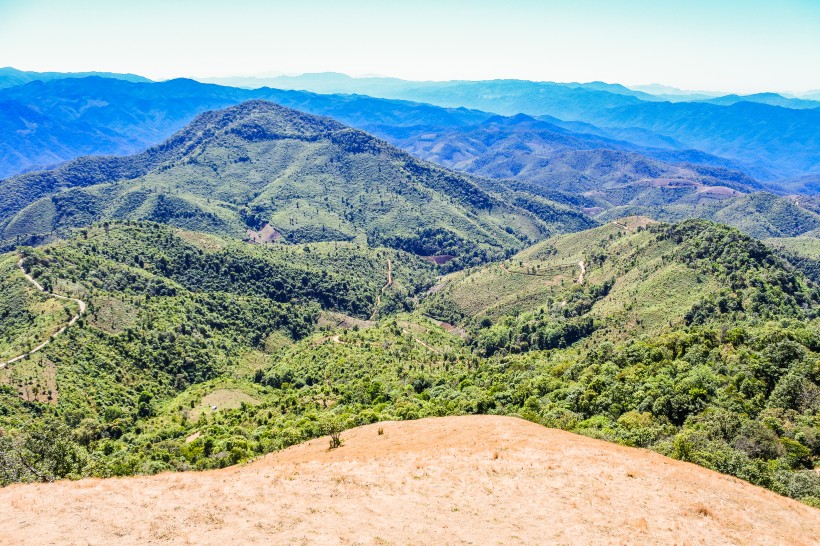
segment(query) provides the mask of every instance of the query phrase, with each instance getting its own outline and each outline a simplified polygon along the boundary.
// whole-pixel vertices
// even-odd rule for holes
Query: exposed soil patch
[[[247,466],[199,473],[169,473],[156,476],[12,486],[0,490],[0,543],[33,544],[193,543],[198,544],[620,544],[816,544],[820,531],[820,511],[739,480],[652,453],[579,436],[513,418],[492,416],[465,416],[374,424],[342,433],[343,447],[328,452],[326,437],[269,456]]]
[[[464,329],[451,324],[446,322],[441,321],[439,324],[444,330],[452,334],[454,334],[462,338],[466,338],[467,334]]]
[[[449,255],[436,255],[432,256],[425,256],[424,258],[429,261],[437,265],[443,265],[447,263],[455,258],[455,256]]]
[[[249,229],[247,231],[247,240],[252,243],[259,244],[263,244],[276,242],[281,238],[281,234],[269,224],[266,224],[259,232]]]
[[[323,311],[320,315],[316,325],[320,328],[324,328],[324,327],[349,329],[355,326],[360,328],[360,329],[372,327],[374,322],[353,317],[340,313],[335,312]]]

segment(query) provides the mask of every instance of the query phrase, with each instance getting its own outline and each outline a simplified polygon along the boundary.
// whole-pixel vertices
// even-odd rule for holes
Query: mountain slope
[[[645,451],[622,447],[543,427],[518,419],[493,416],[467,416],[369,424],[343,433],[344,447],[328,452],[326,438],[299,445],[248,465],[228,470],[121,479],[15,486],[0,491],[0,501],[9,507],[0,516],[4,530],[18,542],[31,544],[59,541],[119,542],[126,535],[139,542],[170,542],[225,543],[241,537],[242,542],[391,543],[435,542],[440,544],[483,543],[489,537],[501,543],[609,544],[613,542],[789,544],[808,546],[820,530],[820,512],[740,481]],[[105,514],[113,510],[121,514],[113,524]],[[344,509],[340,511],[339,496],[344,497]]]
[[[776,252],[795,267],[800,270],[810,279],[820,285],[820,239],[816,234],[811,236],[788,237],[764,239],[764,243]]]
[[[693,219],[676,225],[656,223],[647,218],[634,217],[618,220],[592,230],[554,237],[524,250],[501,264],[493,264],[468,272],[454,273],[445,278],[424,306],[433,317],[465,325],[475,335],[474,344],[485,354],[565,347],[590,336],[624,339],[641,334],[656,334],[668,328],[707,323],[713,320],[771,319],[775,316],[813,317],[820,302],[820,292],[800,274],[792,271],[763,245],[726,226]]]
[[[549,226],[532,215],[481,189],[477,180],[420,161],[378,139],[329,119],[309,115],[262,101],[252,102],[199,116],[190,126],[162,144],[142,154],[120,158],[83,158],[54,170],[29,174],[5,181],[0,202],[0,228],[6,241],[86,225],[103,219],[150,219],[201,231],[244,237],[247,231],[269,225],[287,241],[354,240],[408,250],[423,255],[445,254],[456,257],[458,263],[487,259],[572,224],[589,225],[591,221],[567,209]]]

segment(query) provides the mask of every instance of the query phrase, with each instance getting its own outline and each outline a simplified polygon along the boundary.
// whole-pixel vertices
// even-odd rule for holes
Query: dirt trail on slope
[[[816,545],[820,536],[820,511],[742,481],[640,449],[629,448],[552,429],[515,418],[494,416],[463,416],[374,424],[341,433],[345,445],[329,452],[327,437],[301,444],[242,467],[198,473],[168,473],[155,476],[11,486],[0,490],[0,543],[45,544],[232,544],[731,544]]]
[[[78,314],[73,316],[66,325],[50,336],[46,341],[35,347],[30,351],[4,362],[0,362],[0,368],[3,368],[13,363],[23,359],[41,350],[45,347],[57,336],[64,332],[66,328],[74,324],[86,310],[86,304],[83,300],[68,297],[53,293],[46,292],[43,286],[25,271],[23,267],[23,260],[18,260],[18,266],[24,277],[40,291],[50,296],[60,299],[72,301],[78,304],[79,308]]]
[[[381,304],[381,295],[391,286],[393,282],[392,273],[392,262],[388,257],[387,264],[387,280],[386,284],[382,287],[380,292],[377,296],[376,304],[371,319],[375,318],[377,312]]]
[[[584,261],[580,261],[579,260],[578,265],[580,267],[581,271],[577,280],[577,283],[582,285],[584,282],[584,278],[586,273],[586,269]]]

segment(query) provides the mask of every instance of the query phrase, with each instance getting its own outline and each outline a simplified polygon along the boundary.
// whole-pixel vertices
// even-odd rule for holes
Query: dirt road
[[[27,273],[23,267],[23,260],[21,259],[18,263],[19,268],[27,280],[40,291],[50,296],[60,299],[72,301],[78,304],[79,308],[79,313],[71,318],[68,323],[53,334],[45,341],[30,351],[4,362],[0,362],[0,368],[3,368],[13,363],[23,359],[41,350],[49,344],[55,337],[64,332],[66,328],[74,324],[86,310],[86,303],[81,300],[64,296],[58,294],[46,292],[43,286]]]
[[[381,304],[381,295],[391,286],[393,282],[392,273],[392,262],[388,257],[387,264],[387,282],[382,288],[380,292],[377,296],[376,304],[372,315],[371,320],[375,318],[377,312]]]

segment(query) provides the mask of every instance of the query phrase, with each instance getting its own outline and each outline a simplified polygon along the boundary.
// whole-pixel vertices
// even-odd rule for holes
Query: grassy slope
[[[696,272],[676,263],[664,263],[662,257],[673,249],[674,243],[652,244],[654,237],[650,232],[637,229],[651,222],[645,218],[631,217],[595,229],[553,238],[528,248],[499,265],[495,264],[466,272],[453,273],[445,279],[444,287],[430,304],[441,298],[462,314],[478,320],[485,316],[494,321],[504,316],[545,309],[547,313],[565,308],[576,294],[583,293],[583,285],[597,285],[615,279],[608,295],[595,302],[589,312],[593,317],[610,323],[613,328],[629,325],[632,332],[657,330],[671,321],[680,323],[686,311],[704,295],[716,289],[718,284],[702,278],[698,283]],[[577,284],[581,271],[579,261],[585,264],[584,284]],[[603,255],[606,259],[598,263]]]
[[[773,248],[780,249],[798,254],[807,258],[816,259],[820,259],[820,239],[815,237],[788,237],[784,238],[772,238],[764,240],[765,243]]]
[[[802,271],[805,275],[816,283],[820,284],[820,239],[814,236],[801,236],[799,237],[790,237],[772,238],[764,240],[764,243],[784,258],[790,263]]]

